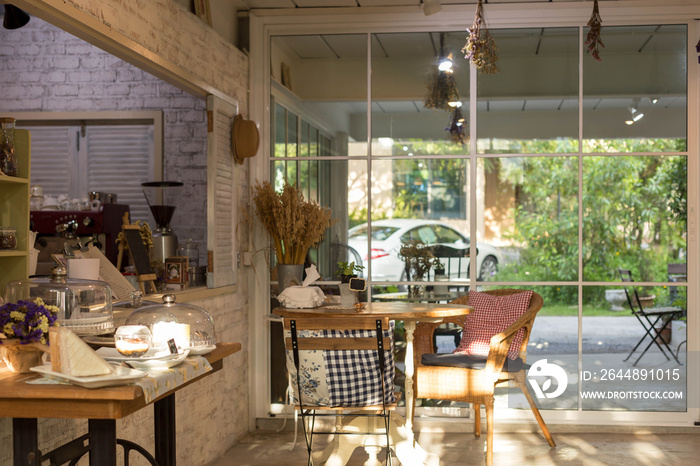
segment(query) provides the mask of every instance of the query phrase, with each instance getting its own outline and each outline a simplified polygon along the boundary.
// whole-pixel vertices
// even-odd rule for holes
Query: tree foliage
[[[583,279],[587,281],[608,281],[619,280],[616,274],[619,268],[631,269],[637,281],[666,281],[667,263],[676,261],[685,249],[687,164],[685,156],[634,156],[584,155],[582,162],[582,253]],[[576,279],[579,268],[578,236],[579,232],[578,218],[579,160],[577,156],[553,156],[510,159],[499,159],[499,181],[515,185],[516,198],[513,213],[514,225],[507,237],[520,249],[520,260],[505,267],[499,274],[499,281],[567,281]],[[554,302],[573,304],[577,302],[576,287],[564,287],[563,291],[551,289],[545,298]],[[586,293],[587,300],[603,300],[601,288],[597,293]],[[632,145],[641,150],[639,143],[624,142],[624,148]]]

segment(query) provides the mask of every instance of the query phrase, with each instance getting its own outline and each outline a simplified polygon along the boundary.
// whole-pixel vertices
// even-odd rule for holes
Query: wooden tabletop
[[[37,385],[25,383],[41,376],[35,373],[25,374],[15,374],[5,368],[0,370],[0,417],[33,418],[77,418],[100,419],[119,419],[140,409],[147,405],[141,387],[136,384],[90,389],[72,385],[56,384]],[[187,382],[164,394],[160,398],[164,397],[223,368],[223,358],[241,350],[241,343],[218,343],[214,351],[203,356],[209,361],[213,370]]]
[[[375,302],[365,303],[365,308],[359,311],[348,308],[340,308],[336,306],[322,306],[317,308],[307,309],[275,308],[273,313],[282,317],[305,317],[322,314],[327,315],[374,315],[387,317],[398,320],[418,320],[438,318],[468,314],[471,310],[470,306],[444,303]]]

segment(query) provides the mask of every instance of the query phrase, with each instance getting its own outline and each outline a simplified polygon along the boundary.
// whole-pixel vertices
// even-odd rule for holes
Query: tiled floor
[[[700,433],[653,434],[561,433],[552,432],[558,447],[551,449],[540,433],[495,433],[494,465],[538,466],[557,465],[583,465],[587,466],[608,465],[677,465],[681,466],[697,464],[700,453]],[[209,466],[305,465],[307,458],[306,450],[302,436],[292,451],[293,432],[285,431],[279,433],[259,431],[251,434]],[[439,465],[485,465],[484,456],[485,437],[475,438],[472,433],[422,433],[416,438],[422,447],[440,457]],[[362,448],[355,451],[348,465],[353,466],[364,465],[368,457]],[[378,457],[383,460],[383,451]],[[401,464],[395,459],[394,465]],[[319,438],[319,446],[324,442]]]

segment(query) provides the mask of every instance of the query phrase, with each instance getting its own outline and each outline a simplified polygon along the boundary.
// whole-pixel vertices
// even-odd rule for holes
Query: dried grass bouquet
[[[306,201],[300,189],[285,182],[282,192],[278,193],[269,182],[255,184],[253,191],[253,198],[257,214],[262,225],[272,238],[276,252],[277,262],[281,264],[304,264],[305,259],[308,249],[317,245],[323,240],[326,231],[334,222],[331,217],[331,210],[313,201]]]

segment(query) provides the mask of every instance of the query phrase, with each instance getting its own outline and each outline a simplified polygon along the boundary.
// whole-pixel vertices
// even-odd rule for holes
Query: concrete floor
[[[557,448],[550,448],[542,435],[538,433],[495,433],[494,465],[540,466],[555,465],[583,465],[587,466],[606,465],[677,465],[682,466],[696,464],[700,455],[700,433],[655,434],[651,433],[630,434],[590,433],[557,433],[553,431]],[[290,451],[293,441],[293,432],[258,431],[250,434],[223,456],[207,466],[305,465],[307,460],[306,448],[301,433],[295,448]],[[424,449],[439,456],[441,465],[485,465],[485,437],[475,438],[472,433],[441,433],[430,432],[418,434],[417,441]],[[347,466],[365,465],[368,456],[362,448],[357,448]],[[318,436],[318,444],[321,448],[326,443]],[[380,460],[385,459],[383,450],[379,456]],[[401,464],[394,457],[393,465]]]

